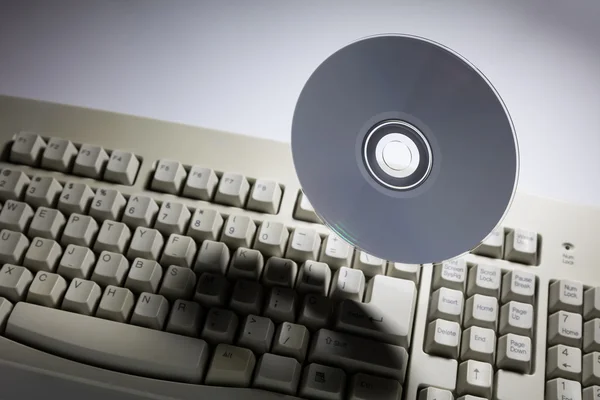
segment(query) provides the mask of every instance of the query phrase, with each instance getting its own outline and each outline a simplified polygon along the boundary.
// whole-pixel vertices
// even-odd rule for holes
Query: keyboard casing
[[[248,179],[269,178],[283,184],[284,192],[279,213],[267,216],[291,226],[308,226],[325,235],[330,232],[325,226],[296,220],[293,213],[300,187],[295,174],[289,144],[196,127],[131,116],[19,98],[0,96],[0,143],[4,144],[0,168],[15,166],[6,162],[10,143],[15,133],[25,129],[47,137],[56,136],[75,142],[100,145],[107,149],[116,149],[133,152],[143,159],[135,185],[125,186],[49,171],[42,172],[61,181],[84,182],[92,188],[116,188],[125,195],[146,194],[158,200],[175,199],[173,195],[157,193],[148,189],[158,159],[173,159],[188,165],[203,165],[219,171],[243,173]],[[517,269],[532,272],[537,276],[536,296],[534,373],[526,376],[505,374],[494,384],[501,386],[502,399],[523,399],[540,400],[544,399],[548,289],[550,281],[561,279],[580,281],[587,287],[600,286],[600,272],[598,268],[600,256],[600,209],[544,198],[518,191],[502,225],[508,228],[520,228],[541,234],[539,266],[525,266],[501,260],[485,260],[506,270]],[[73,398],[101,393],[119,398],[189,399],[284,399],[292,397],[254,389],[223,388],[167,382],[114,372],[56,357],[0,337],[0,380],[3,384],[2,398],[26,398],[45,387],[58,397]],[[405,399],[415,400],[420,388],[430,386],[453,388],[457,377],[435,372],[456,369],[457,361],[431,356],[424,352],[426,321],[432,278],[432,265],[424,265],[421,274],[407,377],[403,387]],[[266,214],[209,203],[226,216],[233,211],[251,216],[257,222],[262,221]],[[177,197],[178,201],[197,208],[202,201]],[[32,174],[40,170],[22,165],[21,171]],[[21,388],[26,379],[36,387]],[[474,262],[479,256],[468,255]],[[86,392],[88,384],[95,387]]]

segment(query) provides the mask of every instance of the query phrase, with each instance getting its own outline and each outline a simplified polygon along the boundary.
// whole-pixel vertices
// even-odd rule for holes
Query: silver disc
[[[415,264],[433,263],[453,258],[473,249],[502,221],[513,198],[519,171],[518,146],[512,123],[503,102],[488,80],[463,57],[437,43],[419,37],[400,35],[386,35],[365,38],[340,49],[321,64],[310,77],[299,96],[293,117],[291,141],[294,165],[302,188],[321,220],[348,243],[375,256],[391,261]]]

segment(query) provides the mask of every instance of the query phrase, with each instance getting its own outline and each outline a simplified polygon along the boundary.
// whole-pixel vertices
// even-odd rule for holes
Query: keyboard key
[[[502,272],[499,267],[483,264],[478,264],[470,269],[467,284],[467,295],[470,296],[477,294],[498,298],[500,295],[500,291],[502,276]]]
[[[29,270],[24,267],[6,263],[0,270],[0,295],[13,303],[17,303],[24,300],[31,283],[33,280],[33,275]]]
[[[250,248],[257,230],[255,222],[247,216],[233,215],[228,217],[221,236],[221,241],[223,242],[232,250],[242,247]]]
[[[60,310],[50,309],[26,303],[20,303],[15,306],[7,324],[6,335],[15,341],[23,341],[36,348],[56,354],[73,360],[127,373],[153,378],[192,383],[200,383],[207,363],[209,351],[207,344],[202,340],[139,327],[133,325],[118,323]],[[97,340],[98,337],[120,338],[120,340]],[[144,343],[160,343],[160,346],[139,346]],[[132,345],[123,346],[124,342]]]
[[[71,281],[71,282],[60,307],[64,310],[74,312],[86,315],[93,315],[102,295],[102,291],[99,285],[93,281],[76,278]]]
[[[301,376],[301,364],[295,359],[273,354],[262,354],[259,359],[256,368],[256,372],[253,383],[253,386],[260,389],[264,389],[283,394],[295,395]]]
[[[60,306],[68,286],[66,280],[60,275],[53,273],[39,271],[34,278],[29,289],[26,299],[27,302],[49,307],[56,308]]]
[[[462,257],[451,261],[445,262],[439,265],[435,265],[433,269],[433,281],[432,286],[434,290],[444,287],[464,292],[467,279],[467,266],[466,262]]]
[[[259,179],[254,183],[251,194],[249,198],[247,208],[251,210],[269,214],[277,214],[278,212],[282,197],[283,192],[280,185],[277,182],[269,180]]]
[[[218,178],[214,170],[197,166],[192,166],[187,178],[183,191],[183,196],[206,201],[211,201],[214,195],[218,182]]]
[[[129,248],[127,254],[128,259],[139,258],[154,260],[157,260],[164,246],[164,239],[158,230],[148,228],[138,227],[135,231]]]
[[[422,389],[419,394],[418,400],[455,400],[451,392],[447,390],[437,388],[429,387],[430,388]]]
[[[30,182],[29,177],[24,172],[5,168],[0,173],[0,201],[5,202],[9,200],[20,200]]]
[[[163,274],[161,266],[156,261],[137,258],[132,262],[125,284],[125,287],[136,293],[144,293],[142,292],[156,293]]]
[[[60,233],[61,234],[66,223],[66,219],[60,211],[43,207],[39,207],[36,211],[29,227],[28,233],[30,237],[39,237],[57,240]]]
[[[585,354],[583,357],[582,382],[585,387],[593,385],[600,385],[600,352],[594,352],[589,354]]]
[[[74,160],[77,155],[78,151],[74,144],[68,140],[57,138],[51,138],[48,142],[48,144],[43,154],[41,165],[42,168],[52,170],[63,172],[68,172]]]
[[[96,146],[88,144],[83,144],[80,149],[75,161],[73,168],[73,174],[96,179],[101,179],[104,170],[109,158],[105,150],[100,146]]]
[[[535,293],[536,278],[533,274],[515,270],[507,273],[503,276],[501,296],[503,304],[511,301],[516,301],[524,303],[533,304]]]
[[[537,265],[538,259],[537,249],[538,245],[538,236],[536,232],[532,232],[520,229],[518,229],[509,232],[506,237],[505,259],[511,261],[529,265]]]
[[[327,265],[320,262],[308,261],[303,263],[299,271],[296,284],[296,290],[300,293],[304,294],[309,293],[313,293],[327,296],[329,291],[331,279],[331,271]]]
[[[108,220],[105,220],[102,224],[94,245],[94,251],[98,253],[105,251],[117,253],[124,253],[129,244],[132,235],[130,229],[125,224]]]
[[[191,213],[187,207],[180,203],[166,202],[162,204],[158,213],[154,227],[156,229],[165,235],[176,234],[182,235],[188,226],[191,217]]]
[[[496,338],[495,332],[491,329],[474,326],[465,330],[462,335],[461,350],[461,360],[467,360],[472,359],[491,364],[495,361]]]
[[[0,212],[0,229],[6,229],[17,232],[25,232],[31,221],[34,215],[34,212],[30,205],[24,202],[9,200],[4,205],[4,206]]]
[[[583,391],[583,395],[582,399],[585,400],[594,400],[598,398],[600,398],[600,386],[596,385],[588,387],[586,387]],[[578,400],[581,398],[577,398]]]
[[[228,270],[227,277],[232,280],[242,279],[258,281],[262,273],[264,262],[263,256],[259,251],[240,247],[234,253]]]
[[[367,278],[370,278],[376,275],[380,275],[385,274],[386,261],[380,258],[371,255],[363,251],[358,251],[358,257],[354,257],[354,263],[353,268],[357,269],[362,271]]]
[[[304,300],[297,322],[305,326],[314,331],[324,328],[329,326],[330,321],[333,311],[333,303],[328,297],[312,293],[305,296]]]
[[[351,267],[354,250],[349,244],[334,233],[330,233],[326,238],[320,254],[319,260],[329,265],[334,271],[343,266],[347,267]]]
[[[169,311],[169,305],[167,300],[161,295],[144,292],[140,294],[140,295],[131,317],[131,324],[146,327],[151,329],[162,330],[167,318]]]
[[[29,247],[30,243],[26,236],[21,233],[4,229],[0,231],[0,263],[19,265],[21,264],[27,249]]]
[[[183,299],[187,300],[192,298],[196,286],[197,278],[195,272],[188,268],[172,265],[168,267],[168,268],[164,276],[159,293],[171,302],[173,302],[179,299]]]
[[[459,365],[457,383],[457,393],[460,395],[466,395],[468,394],[478,396],[485,398],[491,398],[492,394],[492,389],[494,378],[494,372],[491,364],[474,360],[467,360]]]
[[[229,304],[229,308],[240,315],[259,314],[262,312],[263,302],[263,287],[258,282],[241,279],[236,281]],[[267,318],[271,318],[267,314],[268,308],[268,304],[263,313]]]
[[[234,339],[237,331],[238,330],[239,320],[236,314],[230,310],[219,308],[212,308],[208,313],[204,327],[200,337],[212,345],[225,344],[233,344]]]
[[[276,257],[283,257],[287,244],[290,235],[288,230],[283,223],[279,222],[265,221],[259,227],[254,244],[254,248],[267,256]]]
[[[267,286],[276,286],[292,288],[296,282],[298,270],[298,266],[294,261],[277,257],[270,257],[266,262],[262,278],[262,283]]]
[[[429,320],[433,320],[439,318],[460,323],[462,322],[463,310],[463,304],[464,300],[463,295],[460,291],[443,287],[433,293],[431,297],[429,313]]]
[[[534,310],[532,305],[511,301],[501,307],[500,314],[499,333],[503,335],[508,333],[512,333],[529,337],[533,337]]]
[[[477,294],[467,299],[464,317],[464,327],[479,326],[495,330],[498,322],[498,302],[496,298]]]
[[[436,319],[428,324],[425,343],[425,351],[430,354],[452,359],[457,359],[459,354],[459,346],[461,342],[461,331],[460,326],[458,323],[441,319]]]
[[[223,218],[218,211],[211,209],[197,209],[192,216],[186,235],[191,237],[199,243],[206,240],[217,241],[224,222]]]
[[[187,174],[182,164],[176,161],[168,160],[160,160],[156,168],[151,185],[152,190],[173,194],[178,194],[180,191]]]
[[[600,287],[596,287],[585,290],[584,299],[583,315],[586,320],[589,320],[595,318],[600,318]]]
[[[68,182],[64,187],[59,199],[57,207],[58,209],[68,216],[72,213],[86,214],[91,202],[95,195],[88,185],[81,183]]]
[[[521,336],[510,333],[503,336],[498,340],[498,350],[496,362],[498,368],[521,373],[526,374],[530,373],[531,368],[533,361],[533,351],[532,342],[529,337]]]
[[[571,380],[558,378],[550,380],[546,384],[546,395],[545,400],[581,400],[581,383]]]
[[[130,198],[125,208],[125,211],[122,218],[122,222],[125,223],[133,229],[137,227],[152,227],[159,210],[157,203],[151,197],[135,195]]]
[[[227,304],[230,297],[231,288],[231,284],[224,276],[208,272],[205,272],[200,275],[194,296],[194,300],[201,304],[203,306],[208,308],[213,307],[223,307]]]
[[[197,244],[189,237],[175,234],[171,234],[167,241],[162,254],[160,262],[164,265],[173,265],[191,268],[197,251]]]
[[[95,255],[89,248],[77,245],[69,244],[66,248],[60,261],[57,272],[68,279],[80,278],[81,279],[88,279],[95,263]]]
[[[252,379],[256,362],[255,355],[248,349],[221,343],[216,346],[205,381],[206,385],[236,387],[249,387]]]
[[[582,365],[582,354],[580,349],[578,348],[562,345],[558,345],[548,349],[546,363],[546,375],[549,379],[558,378],[564,378],[578,381],[581,379]]]
[[[3,335],[5,329],[6,323],[11,312],[13,308],[13,306],[7,299],[0,297],[0,331]]]
[[[13,163],[34,166],[39,159],[46,146],[46,143],[40,135],[30,132],[23,131],[16,134],[11,148],[9,160]]]
[[[246,177],[240,174],[230,173],[225,173],[221,178],[215,197],[215,202],[226,205],[240,208],[244,206],[250,190],[250,185]]]
[[[40,271],[53,272],[55,269],[62,255],[62,250],[59,244],[55,240],[37,237],[33,239],[26,253],[22,264],[34,272]]]
[[[414,282],[379,275],[369,280],[367,284],[364,303],[348,300],[341,303],[337,312],[336,329],[381,341],[409,348],[412,337],[412,329],[416,306],[417,290]],[[397,304],[402,304],[403,308],[398,308]]]
[[[342,369],[334,368],[320,364],[313,363],[305,367],[302,377],[298,395],[303,398],[335,400],[342,400],[347,382],[347,378],[345,373]]]
[[[219,275],[225,275],[230,259],[230,254],[229,250],[225,244],[221,242],[217,242],[210,240],[205,240],[199,250],[194,267],[194,272],[198,275],[204,272],[212,272]]]
[[[347,299],[360,302],[362,301],[365,289],[365,276],[361,270],[353,269],[346,267],[340,267],[334,274],[329,295],[332,299],[340,300]]]
[[[285,322],[278,326],[272,348],[273,353],[293,358],[300,362],[304,362],[308,349],[310,334],[308,330],[305,326],[287,322]]]
[[[135,300],[133,293],[129,289],[115,286],[109,284],[104,290],[100,303],[96,312],[96,317],[123,323],[128,322],[134,306]]]
[[[64,246],[71,244],[88,247],[91,247],[93,242],[96,238],[99,230],[99,227],[97,223],[93,218],[86,215],[77,214],[73,213],[69,218],[62,234],[61,243]]]
[[[104,287],[109,285],[116,286],[122,286],[125,281],[126,276],[129,269],[129,261],[122,254],[107,252],[109,251],[104,251],[99,255],[98,260],[91,279],[95,282]]]
[[[286,251],[286,258],[289,258],[299,263],[309,260],[316,260],[321,246],[321,239],[319,235],[315,230],[306,228],[295,228],[288,243],[288,247]]]
[[[492,258],[501,259],[504,253],[504,246],[505,232],[503,227],[497,227],[482,241],[480,245],[473,250],[473,253],[479,255]]]
[[[304,193],[300,192],[299,195],[298,201],[297,201],[294,213],[294,218],[303,221],[318,223],[322,223],[320,219],[315,212],[315,211],[307,197]]]
[[[62,185],[55,179],[51,177],[47,177],[35,176],[31,181],[29,186],[25,192],[25,201],[32,206],[36,207],[53,207],[61,193],[63,189]]]
[[[549,317],[547,329],[548,329],[548,345],[561,344],[580,348],[582,344],[583,330],[583,324],[581,315],[564,311],[560,311],[553,314]]]
[[[584,296],[582,283],[573,281],[562,280],[551,283],[549,291],[549,312],[553,313],[560,310],[576,313],[582,313]]]
[[[140,162],[136,156],[132,153],[118,150],[112,152],[104,173],[104,180],[125,185],[133,185],[140,166]]]
[[[421,271],[421,265],[415,264],[394,263],[390,262],[387,268],[387,275],[391,277],[402,279],[409,280],[413,282],[418,285]]]
[[[95,196],[91,202],[89,213],[89,215],[98,221],[110,220],[115,221],[120,220],[126,205],[126,200],[120,192],[114,189],[106,189],[102,188],[96,191]]]
[[[353,376],[350,383],[350,399],[394,399],[394,400],[402,398],[402,388],[398,381],[360,373]]]
[[[165,330],[172,333],[194,337],[198,337],[204,317],[204,311],[200,305],[192,301],[188,301],[179,299],[174,302]]]
[[[274,287],[269,290],[268,298],[263,313],[264,315],[277,323],[295,321],[298,294],[293,289],[280,287]]]
[[[583,337],[583,349],[586,353],[600,351],[600,319],[593,319],[593,320],[585,322],[584,326]]]
[[[270,351],[275,329],[273,322],[268,318],[255,315],[248,315],[240,332],[237,344],[242,347],[250,349],[254,354],[259,355]]]

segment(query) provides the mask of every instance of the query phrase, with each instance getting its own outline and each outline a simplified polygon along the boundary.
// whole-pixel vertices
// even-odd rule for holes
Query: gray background
[[[349,42],[368,35],[390,32],[421,35],[448,45],[478,66],[500,92],[513,118],[521,148],[520,190],[574,202],[600,205],[600,156],[600,45],[600,3],[596,0],[559,1],[555,0],[463,0],[379,1],[310,0],[294,1],[270,0],[157,1],[147,0],[34,0],[0,1],[0,93],[54,101],[186,123],[289,142],[291,121],[296,99],[307,77],[326,57]]]

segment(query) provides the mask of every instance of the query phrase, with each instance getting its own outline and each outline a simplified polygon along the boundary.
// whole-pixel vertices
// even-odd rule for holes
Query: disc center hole
[[[390,168],[394,170],[399,171],[406,169],[411,163],[412,159],[412,155],[411,151],[407,145],[399,141],[393,141],[386,144],[383,150],[383,159],[386,165]]]

